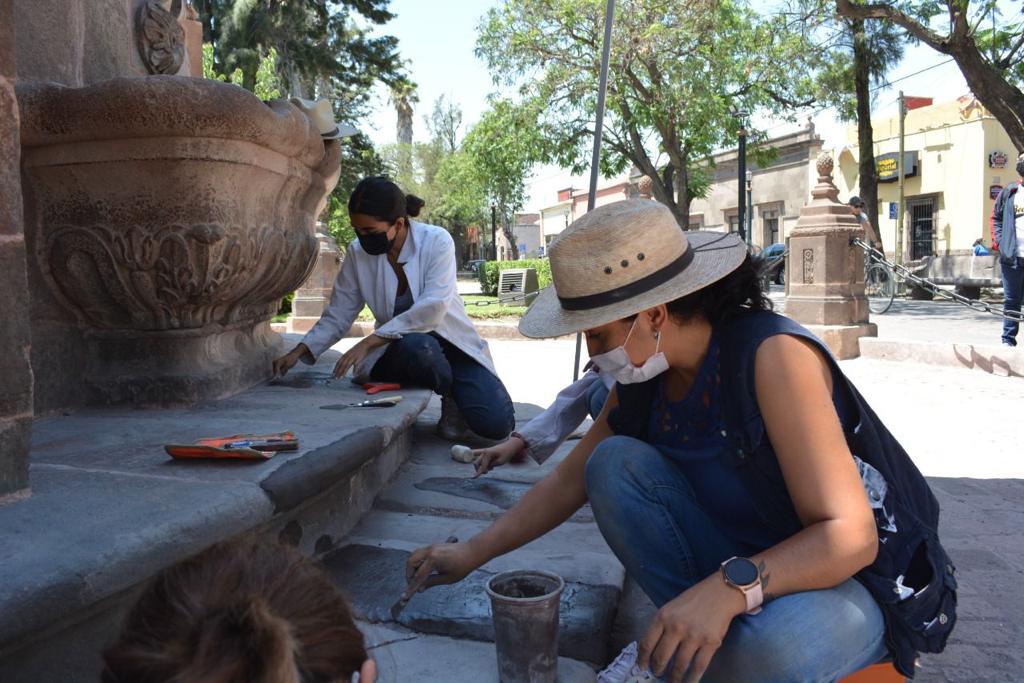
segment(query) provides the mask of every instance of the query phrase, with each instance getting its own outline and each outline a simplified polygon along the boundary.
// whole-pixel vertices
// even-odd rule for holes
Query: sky
[[[483,62],[474,55],[478,22],[487,9],[500,3],[495,0],[392,0],[391,11],[398,16],[382,29],[398,38],[400,50],[412,79],[418,85],[419,97],[414,123],[414,140],[425,140],[428,134],[422,116],[429,114],[437,97],[443,94],[461,107],[464,115],[463,130],[477,120],[487,106],[487,95],[496,90]],[[969,91],[958,68],[948,57],[922,45],[908,46],[904,59],[888,76],[891,86],[878,90],[873,107],[873,118],[896,116],[898,90],[909,96],[933,97],[936,102],[953,100]],[[537,168],[530,184],[526,211],[535,211],[554,202],[556,190],[571,186],[586,187],[589,179],[576,177],[552,167]],[[395,114],[382,87],[375,93],[375,113],[364,123],[364,130],[377,145],[395,142]],[[848,124],[839,122],[829,111],[814,113],[813,120],[827,150],[845,144]],[[761,119],[756,121],[775,137],[803,127],[807,114],[802,114],[797,124]],[[1018,0],[1001,0],[1005,13],[1013,17],[1018,10]]]

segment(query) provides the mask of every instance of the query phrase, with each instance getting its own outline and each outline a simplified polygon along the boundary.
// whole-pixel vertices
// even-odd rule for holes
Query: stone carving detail
[[[138,8],[135,30],[139,52],[148,71],[152,74],[174,75],[179,72],[184,62],[186,51],[184,31],[178,20],[182,11],[182,0],[172,0],[171,11],[165,10],[160,0],[145,0]]]
[[[815,264],[814,249],[803,249],[803,278],[802,280],[804,284],[814,284],[814,266]]]
[[[821,152],[816,161],[816,167],[819,177],[819,182],[831,181],[834,164],[831,154],[828,152]]]
[[[56,227],[48,236],[41,255],[43,271],[76,314],[98,329],[127,329],[153,331],[200,328],[213,323],[224,325],[265,319],[269,308],[304,280],[316,248],[316,240],[308,234],[271,227],[229,229],[217,224],[168,225],[157,229],[138,226],[123,230],[103,225]]]

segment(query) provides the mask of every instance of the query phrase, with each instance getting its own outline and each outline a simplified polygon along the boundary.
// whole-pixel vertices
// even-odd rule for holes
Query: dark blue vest
[[[886,621],[886,641],[897,670],[913,678],[917,652],[941,652],[956,620],[956,570],[938,539],[939,506],[924,478],[904,450],[842,372],[826,346],[806,329],[789,319],[770,312],[752,312],[716,329],[720,350],[723,407],[730,444],[725,456],[744,484],[744,488],[765,522],[779,533],[789,537],[802,528],[787,489],[773,448],[767,437],[755,393],[755,354],[764,339],[782,333],[810,340],[820,348],[831,366],[836,396],[843,400],[846,416],[843,428],[850,451],[875,471],[874,487],[862,470],[869,501],[873,498],[879,537],[879,552],[874,562],[855,576],[880,604]],[[646,440],[650,412],[657,381],[617,387],[619,406],[608,418],[613,432]]]

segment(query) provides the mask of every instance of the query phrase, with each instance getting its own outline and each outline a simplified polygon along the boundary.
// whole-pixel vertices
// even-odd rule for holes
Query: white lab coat
[[[310,351],[301,358],[307,364],[314,364],[317,358],[346,334],[366,304],[375,316],[375,335],[398,341],[404,334],[435,332],[496,375],[487,343],[478,334],[468,316],[458,291],[454,242],[446,230],[437,226],[412,221],[398,260],[403,266],[414,302],[411,308],[399,316],[394,316],[394,306],[399,280],[385,255],[374,256],[365,253],[357,239],[351,243],[333,287],[331,299],[320,319],[301,341]],[[368,381],[371,369],[387,349],[386,345],[373,350],[354,370],[355,381]]]
[[[541,464],[550,457],[565,440],[576,430],[589,414],[588,394],[591,388],[596,382],[603,382],[609,390],[615,385],[615,380],[604,373],[591,369],[578,380],[561,390],[551,405],[518,430],[518,435],[527,443],[527,452],[537,463]]]

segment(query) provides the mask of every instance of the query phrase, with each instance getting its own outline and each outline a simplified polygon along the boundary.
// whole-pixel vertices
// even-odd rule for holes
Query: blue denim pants
[[[490,439],[502,439],[508,436],[515,427],[514,409],[510,396],[500,379],[479,363],[449,342],[436,334],[410,333],[389,344],[387,349],[371,370],[371,379],[427,388],[442,396],[451,395],[470,429],[478,435]]]
[[[1000,262],[1004,293],[1004,310],[1017,312],[1021,311],[1022,297],[1024,293],[1024,258],[1018,256],[1013,264]],[[1013,346],[1017,346],[1016,337],[1018,333],[1019,323],[1008,319],[1004,319],[1003,324],[1002,342]]]
[[[593,512],[604,538],[627,570],[659,608],[717,570],[723,560],[752,552],[724,536],[697,503],[693,491],[680,468],[651,445],[631,437],[615,436],[604,440],[595,450],[586,467],[587,492]],[[851,579],[834,588],[790,594],[769,602],[758,615],[742,615],[735,619],[701,682],[705,683],[810,683],[836,681],[886,657],[883,614],[864,586]]]

